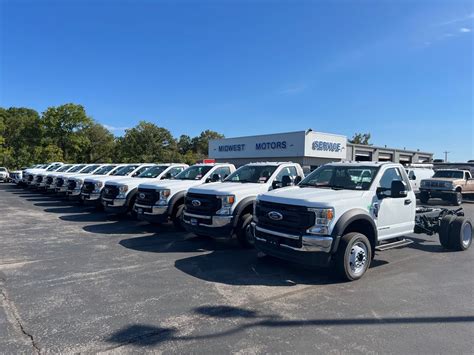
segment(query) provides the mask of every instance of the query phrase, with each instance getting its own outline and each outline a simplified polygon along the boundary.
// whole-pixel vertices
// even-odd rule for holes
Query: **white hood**
[[[258,197],[259,201],[264,201],[285,204],[297,205],[299,206],[303,205],[307,207],[334,207],[341,204],[347,205],[349,200],[361,201],[362,206],[366,206],[363,201],[367,191],[345,190],[335,190],[327,188],[296,187],[290,187],[278,189],[263,194]]]
[[[179,192],[183,191],[187,191],[189,188],[203,184],[203,179],[198,180],[162,180],[154,182],[145,183],[141,183],[137,188],[158,189],[169,189],[171,196]]]
[[[152,182],[165,181],[158,178],[148,178],[128,177],[124,177],[124,178],[111,181],[110,180],[110,185],[120,186],[127,185],[129,188],[129,190],[136,188],[141,184],[154,183]]]
[[[211,183],[191,188],[188,191],[191,193],[203,194],[216,195],[236,195],[245,197],[250,196],[255,196],[259,194],[267,192],[270,186],[269,184],[249,183],[223,182],[218,182],[216,183]]]

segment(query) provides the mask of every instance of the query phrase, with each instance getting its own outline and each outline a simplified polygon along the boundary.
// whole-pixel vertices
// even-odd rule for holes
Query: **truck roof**
[[[286,161],[288,162],[254,162],[246,164],[244,165],[255,166],[277,166],[285,164],[297,164],[290,161]]]
[[[327,165],[348,166],[363,166],[374,167],[378,167],[386,165],[401,165],[400,163],[388,162],[382,162],[362,161],[340,161],[342,162],[338,162],[328,163]]]

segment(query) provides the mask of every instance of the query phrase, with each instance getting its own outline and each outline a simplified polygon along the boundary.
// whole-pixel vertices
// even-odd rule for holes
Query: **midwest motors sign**
[[[209,157],[218,159],[233,158],[258,158],[299,157],[303,156],[344,159],[346,155],[346,137],[309,131],[301,131],[287,133],[245,137],[214,140],[209,141]]]

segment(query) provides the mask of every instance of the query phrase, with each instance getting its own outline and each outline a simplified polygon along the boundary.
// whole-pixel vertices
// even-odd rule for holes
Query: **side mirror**
[[[416,180],[416,175],[413,174],[410,179],[412,180]]]
[[[407,188],[404,182],[402,181],[396,180],[398,181],[392,181],[391,188],[391,195],[389,195],[393,198],[400,198],[407,197],[408,194],[407,189]]]
[[[272,189],[277,189],[282,187],[282,182],[277,181],[273,181],[272,185]]]
[[[172,177],[171,172],[170,174],[169,172],[165,174],[161,179],[171,179]]]
[[[376,194],[378,199],[380,200],[386,197],[388,197],[387,194],[384,193],[389,190],[387,188],[379,187],[376,189]]]
[[[211,182],[216,182],[221,181],[220,175],[218,174],[213,174],[211,178]]]
[[[282,177],[282,184],[281,182],[282,187],[285,187],[293,185],[293,183],[291,177],[287,175],[286,175]]]
[[[302,181],[302,177],[300,176],[296,176],[296,177],[294,181],[295,186],[296,185],[300,183]]]

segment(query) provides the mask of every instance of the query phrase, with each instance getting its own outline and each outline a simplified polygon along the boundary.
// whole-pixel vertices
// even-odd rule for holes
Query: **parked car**
[[[185,200],[185,208],[183,216],[184,225],[187,230],[199,235],[203,235],[218,238],[228,239],[236,237],[240,244],[244,247],[253,247],[254,238],[250,230],[250,224],[252,220],[253,205],[257,195],[262,193],[280,188],[294,185],[300,182],[304,176],[300,164],[288,162],[263,162],[261,163],[252,163],[242,166],[224,180],[223,183],[199,185],[188,190]]]
[[[61,162],[53,162],[55,163],[47,164],[41,164],[35,165],[32,167],[25,170],[22,175],[24,185],[28,187],[29,186],[34,183],[34,178],[36,174],[41,173],[48,169],[54,169],[59,166],[63,165],[63,163]]]
[[[434,175],[433,164],[412,164],[406,167],[406,171],[410,181],[413,190],[418,197],[420,191],[419,189],[421,180],[430,178]]]
[[[101,206],[101,198],[105,182],[123,178],[126,177],[136,177],[149,168],[156,165],[148,163],[146,164],[122,164],[105,176],[97,176],[84,179],[84,183],[81,192],[81,198],[86,204],[90,205]]]
[[[474,194],[474,180],[472,177],[471,172],[467,170],[447,169],[443,169],[441,170],[437,170],[431,179],[422,180],[420,186],[420,201],[426,204],[430,198],[439,198],[452,203],[457,206],[461,205],[464,196]]]
[[[183,229],[182,215],[184,208],[185,195],[189,188],[211,182],[220,182],[236,170],[234,164],[210,163],[208,164],[197,164],[190,167],[176,175],[174,179],[154,182],[145,183],[138,186],[138,192],[134,209],[139,219],[147,221],[151,223],[163,223],[171,220],[178,229]]]
[[[8,169],[7,169],[4,167],[0,167],[0,182],[8,182],[9,180],[9,174]]]
[[[343,162],[323,165],[308,176],[298,186],[266,192],[257,197],[252,226],[255,238],[255,247],[261,252],[260,256],[269,255],[294,262],[315,266],[334,266],[340,275],[347,280],[357,280],[365,274],[375,254],[375,250],[383,250],[400,247],[412,243],[404,236],[413,233],[439,234],[440,242],[444,248],[452,250],[467,250],[472,242],[472,222],[463,215],[462,209],[451,211],[445,209],[417,208],[414,191],[411,187],[404,166],[396,163],[365,163]],[[370,179],[358,180],[360,168],[371,171]],[[353,172],[357,174],[354,179]]]
[[[184,170],[189,167],[187,164],[161,164],[151,167],[135,177],[127,177],[119,179],[107,181],[105,182],[104,191],[101,200],[106,212],[112,214],[125,214],[131,212],[133,213],[133,207],[135,203],[138,187],[140,184],[171,179]]]
[[[82,202],[80,195],[84,181],[87,178],[96,176],[104,176],[113,169],[117,165],[107,164],[94,164],[83,170],[79,173],[74,175],[68,176],[66,183],[67,188],[66,193],[69,200],[80,201]]]
[[[67,173],[74,170],[78,170],[80,168],[76,168],[82,164],[64,164],[64,165],[54,172],[48,173],[41,183],[39,184],[38,189],[43,191],[50,192],[54,192],[55,190],[56,182],[56,178],[64,173]]]

